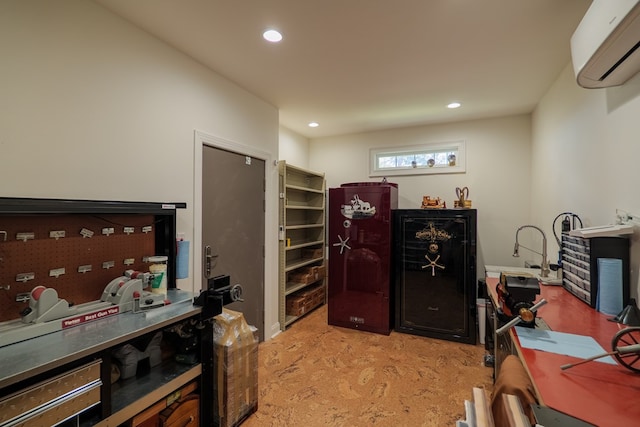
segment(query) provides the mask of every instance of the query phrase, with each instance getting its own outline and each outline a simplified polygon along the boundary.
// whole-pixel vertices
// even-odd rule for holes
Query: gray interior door
[[[241,284],[244,302],[235,302],[225,307],[229,309],[242,312],[248,324],[256,326],[259,330],[260,341],[264,341],[264,260],[265,194],[265,164],[264,160],[205,145],[203,149],[202,217],[203,227],[203,254],[207,253],[206,247],[210,246],[212,255],[210,277],[229,274],[232,284]],[[203,287],[206,286],[206,272],[203,271]],[[203,267],[206,271],[206,262]]]

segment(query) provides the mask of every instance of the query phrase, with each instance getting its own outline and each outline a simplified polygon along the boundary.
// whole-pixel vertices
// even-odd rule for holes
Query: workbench
[[[147,304],[160,301],[150,298],[126,308],[122,300],[110,301],[115,307],[84,312],[79,309],[87,303],[100,302],[106,284],[123,275],[122,271],[147,272],[151,256],[165,256],[172,267],[176,258],[176,210],[186,208],[186,204],[124,201],[15,198],[0,197],[0,245],[2,249],[0,276],[2,307],[0,320],[3,324],[0,352],[0,427],[103,426],[136,425],[140,413],[170,405],[194,390],[199,396],[199,419],[202,425],[213,425],[214,355],[212,318],[222,311],[223,295],[199,294],[194,305],[194,293],[176,289],[176,269],[168,267],[166,298],[171,303],[163,306]],[[45,285],[78,310],[78,316],[38,321],[24,317],[32,298],[41,302],[45,291],[35,296],[33,290]],[[188,331],[184,344],[177,337],[176,328]],[[22,331],[22,322],[27,330],[6,339],[13,326]],[[168,338],[160,349],[159,336]]]
[[[40,391],[45,395],[59,388],[60,376],[86,376],[84,368],[89,365],[96,366],[93,381],[96,385],[96,397],[85,408],[95,406],[93,418],[86,425],[117,426],[125,422],[142,410],[173,393],[190,382],[199,382],[203,369],[200,362],[182,364],[171,361],[156,367],[142,377],[111,384],[111,354],[113,349],[145,335],[156,332],[190,319],[197,320],[202,308],[193,304],[193,294],[175,289],[169,289],[166,295],[172,304],[138,313],[127,312],[107,317],[0,348],[0,405],[10,396],[21,395],[26,390],[31,400],[48,398],[35,395]],[[6,420],[3,414],[0,418],[0,425],[5,425]],[[36,424],[45,422],[39,419]]]
[[[533,383],[539,403],[601,427],[610,427],[640,425],[640,375],[618,364],[608,364],[594,361],[582,364],[566,370],[561,370],[561,365],[579,362],[579,358],[521,347],[516,328],[512,328],[507,334],[512,344],[510,348],[521,360]],[[607,320],[612,317],[598,312],[568,292],[561,286],[541,286],[541,292],[535,302],[543,298],[549,302],[538,310],[537,315],[553,331],[593,337],[602,347],[606,353],[611,351],[611,341],[615,334],[626,326]],[[486,277],[486,285],[491,304],[498,306],[496,287],[500,279],[496,277]],[[500,351],[497,344],[496,351]]]

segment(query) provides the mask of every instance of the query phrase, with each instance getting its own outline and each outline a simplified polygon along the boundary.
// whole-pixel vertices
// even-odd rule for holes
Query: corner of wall
[[[309,139],[281,125],[279,126],[279,160],[285,160],[289,163],[304,168],[309,168]]]

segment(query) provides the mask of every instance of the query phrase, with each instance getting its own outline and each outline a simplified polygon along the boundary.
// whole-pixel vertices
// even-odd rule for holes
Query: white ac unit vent
[[[571,38],[571,49],[573,66],[578,84],[586,88],[598,88],[622,85],[640,70],[640,0],[594,0],[590,7]]]

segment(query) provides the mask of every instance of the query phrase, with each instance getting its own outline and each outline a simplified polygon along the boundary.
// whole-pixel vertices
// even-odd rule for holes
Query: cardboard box
[[[326,277],[326,266],[323,264],[316,266],[307,266],[299,268],[294,271],[289,273],[287,280],[289,282],[304,284],[310,284]]]
[[[301,316],[307,312],[307,307],[309,304],[308,298],[304,296],[289,296],[286,301],[286,314],[292,316]]]
[[[216,355],[216,364],[214,368],[214,381],[216,385],[216,393],[213,404],[214,408],[214,425],[222,427],[238,426],[251,414],[257,410],[258,402],[258,342],[257,329],[247,324],[242,313],[223,308],[223,313],[214,317],[214,343]]]
[[[294,273],[290,273],[288,276],[288,282],[303,284],[308,284],[312,283],[313,279],[313,277],[310,273],[306,273],[296,272]]]
[[[323,264],[317,267],[317,275],[318,279],[321,279],[326,277],[326,266]]]
[[[293,316],[302,316],[325,302],[325,288],[324,284],[319,286],[316,286],[310,289],[305,289],[298,292],[287,297],[286,302],[286,314]]]

